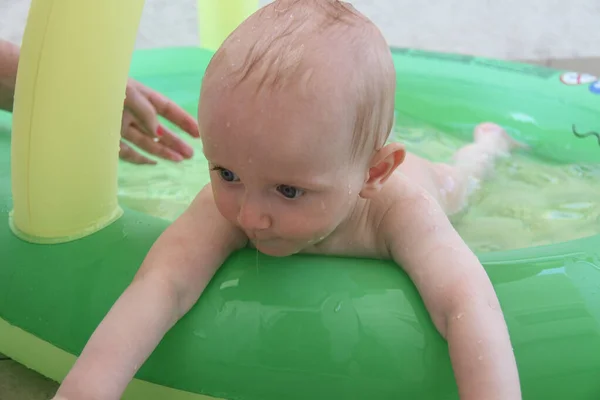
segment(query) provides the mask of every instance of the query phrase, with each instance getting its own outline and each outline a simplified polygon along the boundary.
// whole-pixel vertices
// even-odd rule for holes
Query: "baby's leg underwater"
[[[454,164],[437,164],[440,182],[445,199],[446,211],[449,215],[460,212],[466,207],[468,198],[484,179],[492,172],[499,157],[506,156],[513,150],[520,148],[526,149],[527,146],[511,138],[505,130],[497,124],[486,122],[476,126],[473,133],[474,138],[473,142],[460,148],[453,156]]]

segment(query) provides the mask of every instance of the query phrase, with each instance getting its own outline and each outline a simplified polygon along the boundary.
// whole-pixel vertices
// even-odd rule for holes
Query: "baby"
[[[471,180],[483,179],[498,157],[517,146],[500,127],[486,123],[475,128],[474,142],[457,152],[454,165],[435,164],[406,153],[401,143],[386,143],[393,126],[395,101],[395,71],[389,48],[375,25],[345,2],[329,0],[277,0],[252,15],[230,35],[212,59],[203,80],[198,113],[203,150],[209,164],[211,183],[203,188],[186,211],[158,238],[134,279],[98,327],[58,391],[56,398],[116,400],[168,330],[194,305],[213,275],[231,253],[248,245],[272,257],[306,253],[394,259],[408,274],[416,285],[439,333],[447,340],[461,399],[521,399],[519,379],[507,329],[496,294],[484,269],[450,223],[447,215],[460,210],[466,203]]]

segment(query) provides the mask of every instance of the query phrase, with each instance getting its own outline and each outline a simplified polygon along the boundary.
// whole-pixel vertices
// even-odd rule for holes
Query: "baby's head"
[[[393,126],[394,112],[395,71],[388,45],[375,25],[348,4],[331,0],[279,0],[268,5],[251,16],[232,33],[213,57],[204,77],[200,99],[199,118],[203,149],[210,166],[212,187],[218,208],[225,217],[243,229],[259,250],[272,255],[292,254],[318,242],[344,224],[352,213],[360,197],[367,198],[375,193],[404,157],[404,150],[397,145],[384,145]]]

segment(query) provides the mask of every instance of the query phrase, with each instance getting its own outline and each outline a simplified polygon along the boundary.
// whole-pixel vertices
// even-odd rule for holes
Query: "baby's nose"
[[[241,206],[238,215],[238,222],[243,229],[247,231],[263,230],[268,229],[271,225],[271,219],[264,209],[264,205],[260,202],[255,200],[245,200]]]

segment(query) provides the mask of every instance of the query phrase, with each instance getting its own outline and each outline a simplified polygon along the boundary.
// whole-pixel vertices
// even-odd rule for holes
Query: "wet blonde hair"
[[[257,91],[275,91],[294,84],[304,86],[314,76],[327,72],[342,76],[341,87],[335,91],[344,92],[343,100],[353,127],[351,148],[353,160],[360,154],[370,154],[384,145],[393,127],[396,77],[390,50],[379,29],[367,18],[347,3],[334,0],[276,0],[250,16],[226,39],[214,56],[207,68],[205,79],[218,79],[228,87],[235,87],[250,79],[255,82]]]

